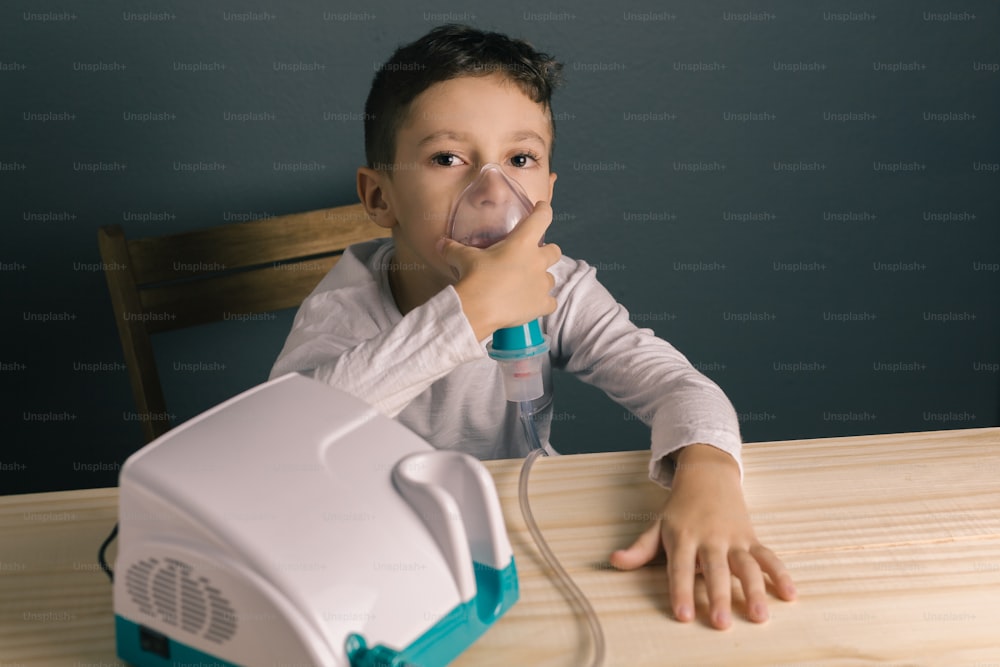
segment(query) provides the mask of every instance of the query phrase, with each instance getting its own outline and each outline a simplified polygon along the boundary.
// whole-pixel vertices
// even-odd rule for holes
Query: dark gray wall
[[[373,70],[399,45],[450,19],[525,37],[566,63],[566,85],[554,101],[558,121],[556,223],[548,236],[569,254],[592,262],[611,291],[645,324],[675,344],[728,392],[740,413],[746,441],[996,425],[1000,419],[1000,235],[998,231],[1000,66],[997,3],[804,3],[785,2],[559,4],[411,4],[255,3],[252,12],[230,4],[165,2],[138,13],[122,2],[73,4],[52,10],[17,1],[0,9],[0,182],[4,237],[0,250],[3,346],[0,357],[3,392],[0,493],[113,485],[118,463],[142,444],[96,248],[96,227],[119,222],[130,236],[159,234],[351,202],[355,167],[363,161],[361,113]],[[263,322],[229,322],[162,337],[157,343],[170,409],[182,420],[264,379],[291,323],[290,311]],[[554,441],[566,452],[647,447],[646,429],[593,389],[560,375]]]

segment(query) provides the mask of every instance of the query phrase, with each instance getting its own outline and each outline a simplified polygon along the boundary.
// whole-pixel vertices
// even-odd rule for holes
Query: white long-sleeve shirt
[[[394,417],[437,448],[462,450],[482,459],[523,456],[526,450],[516,407],[506,401],[498,365],[486,355],[485,341],[477,341],[454,288],[450,286],[402,317],[390,291],[387,270],[393,249],[392,240],[382,239],[351,246],[301,305],[284,346],[270,373],[273,378],[296,370],[366,400],[386,416]],[[682,354],[648,329],[636,328],[626,311],[597,280],[595,270],[584,262],[563,256],[549,271],[555,276],[556,311],[542,319],[542,328],[550,340],[550,363],[601,389],[651,428],[650,479],[666,487],[672,481],[673,467],[665,456],[692,443],[707,443],[730,453],[740,465],[741,440],[736,412],[721,388],[694,368]]]

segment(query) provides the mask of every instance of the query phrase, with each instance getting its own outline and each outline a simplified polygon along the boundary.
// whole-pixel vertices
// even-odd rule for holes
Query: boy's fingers
[[[694,548],[687,548],[681,549],[676,546],[669,550],[667,557],[667,569],[669,592],[672,611],[677,621],[688,622],[694,619],[694,583],[696,572],[696,553]]]
[[[657,520],[636,539],[630,547],[613,552],[609,558],[610,565],[621,570],[632,570],[643,566],[653,559],[659,553],[661,541],[659,520]]]
[[[562,256],[561,249],[557,244],[551,243],[546,243],[540,250],[545,254],[547,265],[551,266],[557,263]]]
[[[699,550],[698,556],[702,567],[702,573],[706,583],[709,602],[709,613],[711,625],[718,629],[727,629],[731,623],[731,599],[732,581],[728,560],[724,551],[720,549],[706,546]]]
[[[751,547],[750,554],[755,558],[763,572],[767,573],[774,585],[778,596],[782,599],[788,601],[794,600],[796,596],[796,590],[790,574],[781,560],[774,552],[760,543]]]
[[[744,550],[736,550],[730,554],[732,573],[741,581],[746,602],[746,615],[749,621],[760,623],[768,620],[768,613],[763,573],[757,562],[749,552]]]
[[[510,233],[507,238],[526,238],[530,240],[534,243],[539,243],[544,235],[545,232],[552,222],[553,213],[550,204],[545,201],[540,201],[536,203],[532,213],[518,223]]]

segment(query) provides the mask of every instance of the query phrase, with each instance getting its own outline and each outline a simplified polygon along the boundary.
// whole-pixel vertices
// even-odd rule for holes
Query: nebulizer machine
[[[540,437],[540,433],[548,434],[552,413],[552,398],[546,382],[549,376],[549,341],[542,331],[540,320],[534,320],[523,325],[497,330],[487,346],[488,355],[500,365],[507,401],[517,404],[520,419],[529,450],[521,470],[519,481],[519,503],[527,527],[539,549],[571,600],[586,619],[593,643],[592,665],[603,665],[605,650],[603,633],[597,616],[586,597],[562,567],[542,536],[533,517],[528,499],[528,481],[533,463],[539,456],[546,455],[547,438]],[[517,181],[509,176],[499,164],[489,163],[483,166],[476,177],[463,191],[454,205],[449,220],[449,234],[452,239],[469,246],[485,248],[504,239],[533,209],[530,199]]]
[[[169,431],[128,458],[119,477],[118,551],[112,576],[117,655],[135,667],[309,665],[328,667],[444,667],[472,644],[518,601],[519,591],[516,568],[493,478],[479,460],[463,452],[439,450],[360,399],[295,372],[254,387]],[[530,451],[522,468],[519,489],[522,513],[534,540],[577,608],[586,617],[594,639],[593,666],[603,663],[604,640],[594,610],[554,557],[535,524],[526,497],[531,464],[542,453],[552,406],[546,391],[548,344],[537,321],[495,333],[487,351],[503,368],[507,398],[518,405]],[[502,238],[533,209],[523,191],[498,165],[486,165],[453,206],[452,235],[460,241],[483,248]]]

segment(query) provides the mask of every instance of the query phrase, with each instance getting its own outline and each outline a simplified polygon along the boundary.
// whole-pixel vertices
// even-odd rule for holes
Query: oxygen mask
[[[464,245],[485,248],[503,239],[516,225],[532,211],[533,207],[529,198],[518,182],[508,176],[498,164],[488,163],[482,167],[478,175],[462,192],[452,209],[449,221],[449,236]]]

